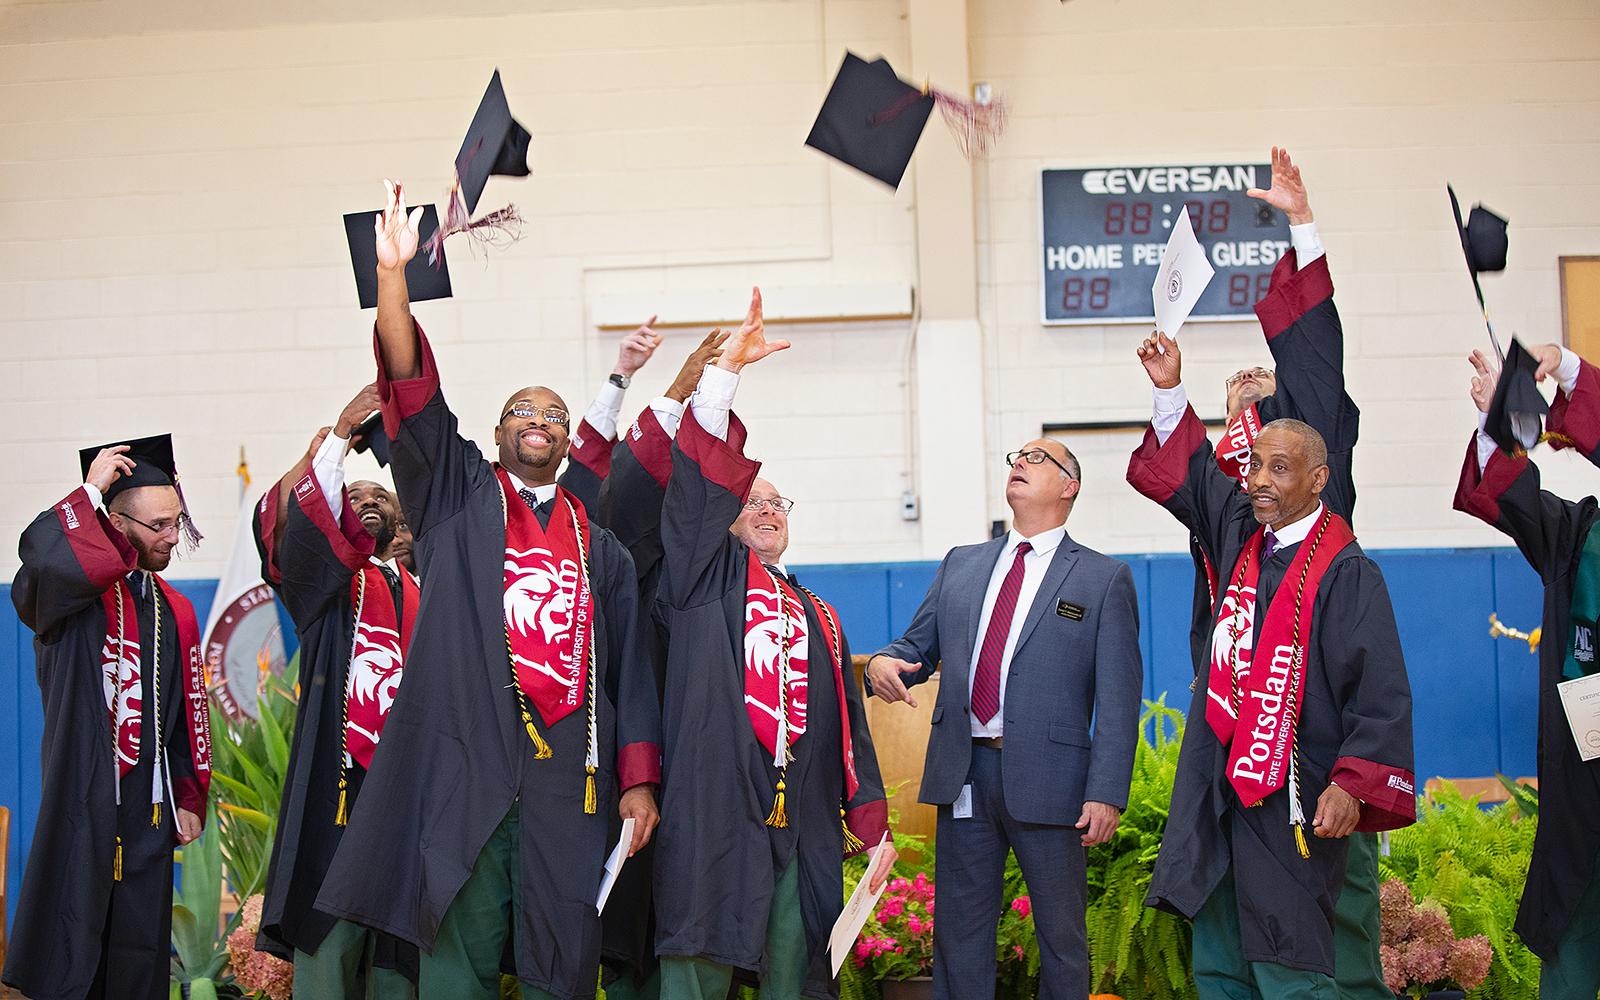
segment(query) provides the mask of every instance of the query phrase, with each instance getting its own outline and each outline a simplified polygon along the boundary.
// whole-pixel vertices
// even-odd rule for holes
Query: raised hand
[[[375,382],[364,387],[344,408],[333,430],[339,438],[349,439],[357,428],[381,406],[381,398]]]
[[[1468,358],[1475,371],[1471,384],[1470,394],[1479,411],[1487,414],[1498,379],[1498,371],[1481,350],[1474,350]]]
[[[424,209],[420,206],[408,214],[402,186],[385,178],[384,183],[387,193],[385,209],[375,217],[375,238],[379,270],[392,270],[404,267],[414,256],[418,248],[420,223]]]
[[[1261,200],[1285,213],[1290,223],[1297,225],[1313,221],[1313,216],[1299,168],[1294,165],[1287,150],[1273,146],[1271,160],[1272,170],[1270,191],[1252,187],[1246,192],[1248,196]]]
[[[724,344],[732,334],[715,328],[700,343],[686,359],[665,394],[669,398],[685,404],[693,393],[706,366],[715,362],[720,358]]]
[[[788,348],[790,344],[787,340],[767,341],[765,337],[760,288],[753,288],[750,306],[743,324],[724,344],[722,355],[716,362],[718,366],[733,372],[739,372],[744,365],[756,362],[771,354]]]
[[[617,362],[613,372],[629,378],[645,365],[662,342],[662,336],[652,329],[658,317],[653,315],[649,320],[622,340],[619,349]]]
[[[1560,346],[1555,344],[1537,345],[1529,349],[1529,353],[1538,361],[1535,377],[1536,382],[1543,382],[1546,377],[1554,373],[1561,363],[1562,359],[1562,350]]]
[[[1154,335],[1145,339],[1137,350],[1138,355],[1153,384],[1158,388],[1169,389],[1176,387],[1181,381],[1181,353],[1175,338],[1170,338],[1163,332],[1157,331]]]
[[[131,474],[135,467],[135,462],[126,455],[130,446],[126,445],[117,445],[101,450],[93,461],[85,478],[85,482],[96,487],[103,495],[115,481],[125,475]]]

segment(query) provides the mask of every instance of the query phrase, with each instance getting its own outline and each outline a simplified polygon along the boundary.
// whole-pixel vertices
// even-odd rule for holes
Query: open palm
[[[392,270],[403,266],[415,256],[419,242],[419,226],[424,209],[419,207],[408,214],[402,186],[386,179],[384,183],[387,195],[384,211],[375,217],[375,237],[377,257],[380,268]]]
[[[760,360],[775,352],[787,349],[790,345],[787,340],[768,341],[765,337],[760,288],[753,288],[750,306],[743,324],[727,341],[718,364],[736,371],[746,365]]]
[[[1293,224],[1310,220],[1311,211],[1305,187],[1298,167],[1294,165],[1288,151],[1276,146],[1272,148],[1271,171],[1271,187],[1267,190],[1252,188],[1246,192],[1249,196],[1265,202],[1285,213]]]

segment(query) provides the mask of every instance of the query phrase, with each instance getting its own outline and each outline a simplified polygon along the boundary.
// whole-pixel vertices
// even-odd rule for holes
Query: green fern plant
[[[1488,976],[1468,997],[1498,1000],[1533,999],[1538,993],[1539,962],[1512,930],[1537,828],[1536,815],[1523,816],[1527,801],[1512,801],[1487,810],[1479,807],[1476,798],[1464,797],[1450,782],[1443,782],[1430,803],[1420,799],[1417,824],[1390,834],[1389,855],[1380,861],[1381,877],[1402,879],[1418,900],[1430,898],[1443,905],[1458,936],[1484,934],[1495,952]]]

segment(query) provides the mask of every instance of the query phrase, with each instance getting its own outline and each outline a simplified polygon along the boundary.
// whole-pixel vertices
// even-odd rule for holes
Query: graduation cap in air
[[[1505,361],[1505,355],[1489,320],[1478,274],[1503,271],[1506,265],[1508,244],[1506,219],[1480,205],[1474,206],[1467,220],[1463,222],[1458,200],[1453,188],[1447,185],[1454,218],[1470,275],[1498,359]]]
[[[984,105],[932,88],[916,86],[899,78],[885,58],[868,62],[848,50],[807,139],[806,144],[897,189],[933,109],[937,106],[967,157],[984,154],[1003,130],[1006,113],[1005,100],[998,98]]]
[[[457,232],[469,233],[477,241],[490,244],[512,242],[518,237],[522,218],[513,204],[497,210],[477,220],[471,219],[490,175],[526,177],[532,172],[527,161],[532,134],[512,117],[499,71],[495,69],[456,157],[454,167],[455,178],[448,197],[445,226],[424,243],[431,264],[441,252],[444,239]]]
[[[1486,415],[1486,432],[1508,455],[1532,449],[1540,439],[1543,417],[1549,413],[1549,406],[1538,390],[1535,377],[1539,362],[1513,336]]]
[[[390,460],[390,452],[391,442],[384,429],[381,413],[375,413],[356,428],[352,438],[351,449],[358,454],[370,451],[374,459],[380,467],[388,467]]]
[[[377,256],[373,221],[382,215],[381,210],[346,214],[343,218],[358,294],[360,309],[374,308],[377,303]],[[410,260],[405,270],[407,287],[411,301],[421,301],[451,297],[452,291],[447,262],[441,246],[436,262],[431,262],[419,253]],[[437,209],[432,205],[426,205],[419,224],[419,245],[433,237],[439,227]]]
[[[80,462],[82,474],[86,480],[93,463],[102,450],[120,445],[129,446],[125,455],[135,463],[133,471],[119,476],[103,493],[103,500],[108,504],[118,495],[131,489],[155,486],[170,486],[176,490],[182,509],[181,526],[188,548],[192,549],[203,537],[194,525],[184,498],[175,464],[171,434],[162,434],[137,439],[117,441],[89,448],[80,449]]]

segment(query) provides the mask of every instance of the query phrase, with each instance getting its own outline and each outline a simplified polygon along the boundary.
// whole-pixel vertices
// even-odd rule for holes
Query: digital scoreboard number
[[[1251,187],[1270,188],[1270,163],[1173,166],[1130,166],[1084,169],[1047,169],[1042,172],[1042,246],[1041,250],[1042,314],[1045,324],[1153,323],[1151,287],[1174,222],[1185,212],[1216,273],[1189,320],[1254,319],[1253,307],[1266,293],[1274,266],[1290,245],[1287,219],[1280,212],[1244,193]]]

